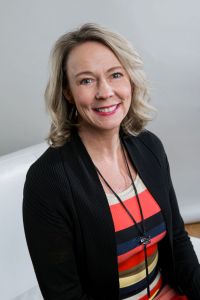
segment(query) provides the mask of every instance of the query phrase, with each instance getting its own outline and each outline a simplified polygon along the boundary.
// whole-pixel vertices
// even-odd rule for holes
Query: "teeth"
[[[110,112],[111,112],[115,110],[117,105],[107,108],[97,108],[96,110],[100,112],[107,112],[105,113]]]

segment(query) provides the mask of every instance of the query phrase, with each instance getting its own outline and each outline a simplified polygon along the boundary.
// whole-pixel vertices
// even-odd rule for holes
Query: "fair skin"
[[[132,91],[130,80],[128,74],[112,51],[104,45],[93,41],[89,41],[75,47],[71,52],[66,63],[67,75],[69,82],[69,89],[64,91],[67,100],[74,104],[77,109],[80,123],[79,134],[86,148],[94,163],[111,186],[117,192],[121,192],[131,185],[131,179],[129,178],[122,151],[119,136],[120,124],[127,114],[130,107]],[[110,193],[110,190],[100,178],[104,189],[106,193]],[[136,172],[129,162],[133,179],[136,177]]]

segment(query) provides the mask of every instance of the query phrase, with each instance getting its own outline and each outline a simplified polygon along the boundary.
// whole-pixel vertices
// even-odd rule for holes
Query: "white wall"
[[[84,22],[96,22],[107,26],[125,35],[136,47],[144,59],[146,72],[151,83],[152,89],[152,103],[159,109],[159,114],[156,120],[150,125],[151,129],[161,137],[166,147],[170,161],[177,192],[182,202],[186,204],[189,198],[194,197],[198,201],[198,185],[200,177],[200,161],[199,157],[200,139],[200,115],[199,92],[200,68],[200,20],[199,16],[200,4],[199,0],[170,0],[166,1],[156,0],[111,0],[107,1],[81,0],[65,1],[42,0],[28,1],[24,0],[12,1],[6,1],[0,0],[0,38],[1,42],[0,69],[0,155],[11,152],[36,143],[43,141],[48,132],[49,122],[43,105],[43,95],[48,75],[48,61],[50,49],[57,38],[66,31]]]

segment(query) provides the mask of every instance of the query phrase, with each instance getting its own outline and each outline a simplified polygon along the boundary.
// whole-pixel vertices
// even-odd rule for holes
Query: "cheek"
[[[125,83],[127,84],[122,85],[121,89],[121,93],[122,93],[124,98],[127,99],[131,99],[132,93],[132,89],[130,84],[129,83]]]
[[[74,101],[77,107],[78,106],[83,106],[83,107],[88,105],[89,103],[90,105],[91,99],[91,98],[88,93],[84,92],[85,91],[82,91],[74,93]]]
[[[130,82],[129,79],[124,77],[122,80],[117,83],[116,87],[118,90],[124,97],[129,98],[131,96],[132,92],[132,87]]]

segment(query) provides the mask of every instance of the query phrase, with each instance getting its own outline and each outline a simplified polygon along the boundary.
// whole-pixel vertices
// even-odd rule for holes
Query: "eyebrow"
[[[76,78],[81,75],[87,75],[85,74],[93,75],[93,72],[86,70],[81,72],[80,72],[75,75],[75,79]],[[123,69],[123,67],[121,66],[114,66],[116,67],[112,67],[107,70],[106,73],[108,73],[114,70],[119,69]]]

